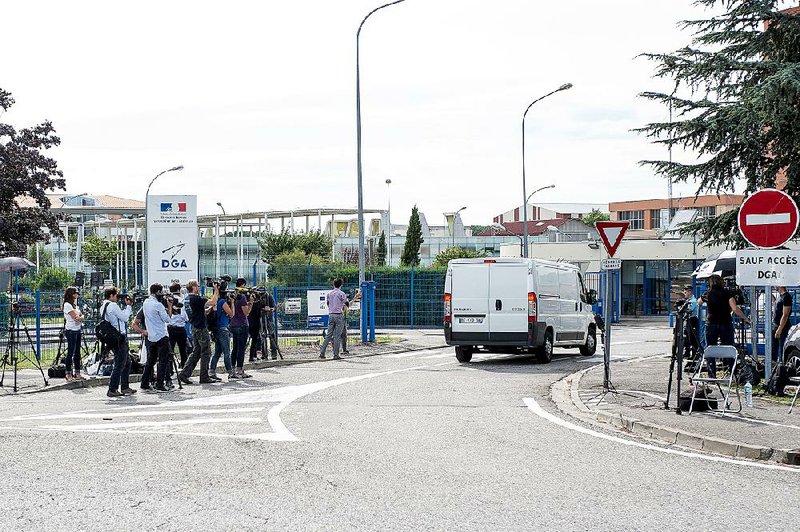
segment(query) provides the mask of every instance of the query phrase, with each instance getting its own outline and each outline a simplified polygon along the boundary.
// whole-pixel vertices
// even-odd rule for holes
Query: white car
[[[481,348],[491,351],[518,350],[535,353],[539,361],[546,363],[551,361],[554,347],[578,347],[583,355],[591,356],[595,353],[597,341],[592,305],[596,299],[595,291],[587,292],[578,268],[572,264],[534,259],[505,258],[457,259],[449,262],[445,283],[444,305],[445,309],[444,331],[447,344],[455,347],[457,361],[469,362],[474,352]]]

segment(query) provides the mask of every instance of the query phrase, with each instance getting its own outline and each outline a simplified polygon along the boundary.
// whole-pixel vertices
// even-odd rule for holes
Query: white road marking
[[[791,223],[791,217],[790,213],[775,213],[773,214],[750,214],[746,215],[746,225],[750,226],[757,225],[766,225],[787,224]]]
[[[61,425],[44,425],[40,428],[51,430],[61,430],[68,429],[72,431],[111,431],[111,429],[130,429],[138,427],[164,427],[186,425],[224,423],[257,423],[262,422],[262,418],[254,417],[205,417],[201,418],[194,418],[179,420],[157,421],[127,422],[102,424],[74,425],[69,426]]]
[[[796,468],[777,464],[768,464],[702,454],[661,447],[621,438],[596,431],[572,423],[558,417],[546,411],[532,398],[524,398],[522,402],[534,413],[544,419],[567,429],[628,446],[636,447],[680,456],[730,464],[796,473],[800,473],[800,468]]]
[[[84,411],[72,413],[58,414],[41,414],[25,416],[17,416],[6,419],[0,419],[0,422],[21,421],[37,421],[67,419],[96,419],[109,418],[155,416],[178,415],[201,414],[238,413],[251,413],[263,411],[263,407],[259,408],[212,409],[165,410],[138,412],[131,412],[99,413],[95,411]]]
[[[386,355],[386,358],[398,358],[396,359],[405,358],[419,356],[438,352],[443,348],[437,348],[435,349],[430,349],[394,354],[390,355]]]
[[[454,358],[455,354],[449,352],[444,354],[433,355],[421,357],[421,359],[435,359],[450,358]]]

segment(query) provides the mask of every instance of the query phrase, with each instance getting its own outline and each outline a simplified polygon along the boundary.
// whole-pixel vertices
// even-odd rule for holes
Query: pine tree
[[[786,182],[783,190],[797,202],[800,197],[800,8],[778,11],[781,0],[696,0],[697,7],[724,9],[724,14],[703,20],[684,21],[681,26],[694,32],[693,43],[670,54],[643,54],[657,63],[656,77],[673,79],[674,89],[671,93],[645,92],[640,96],[672,108],[672,122],[651,123],[638,130],[665,147],[682,147],[698,159],[692,162],[653,160],[640,162],[676,182],[693,182],[697,184],[696,193],[726,194],[733,191],[737,182],[744,181],[746,194],[772,187],[785,176]],[[698,240],[709,244],[724,243],[740,249],[746,244],[737,231],[737,210],[683,225],[682,232],[697,234]]]
[[[386,266],[387,246],[386,241],[385,232],[382,232],[379,240],[375,254],[376,262],[378,266]]]
[[[421,245],[424,241],[422,237],[422,230],[417,206],[415,205],[412,210],[403,251],[401,257],[401,265],[406,266],[416,266],[419,262],[419,253]]]

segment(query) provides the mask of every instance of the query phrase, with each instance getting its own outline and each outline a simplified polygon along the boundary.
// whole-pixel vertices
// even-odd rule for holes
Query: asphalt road
[[[470,365],[457,364],[450,348],[420,352],[321,362],[257,372],[254,378],[229,384],[186,387],[183,392],[153,395],[140,393],[130,399],[108,399],[100,388],[7,397],[0,399],[0,530],[446,530],[670,530],[736,528],[783,530],[797,528],[800,470],[665,453],[658,447],[636,447],[600,437],[572,419],[563,420],[548,398],[551,383],[600,359],[562,352],[551,364],[541,365],[528,358],[477,354]],[[620,357],[641,355],[649,347],[626,342],[626,334],[617,334]]]

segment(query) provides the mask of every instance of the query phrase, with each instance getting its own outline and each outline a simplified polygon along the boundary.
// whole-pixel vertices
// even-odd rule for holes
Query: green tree
[[[600,221],[610,221],[610,215],[606,213],[602,213],[599,209],[592,209],[590,213],[587,214],[582,217],[582,221],[587,225],[594,226],[595,222]]]
[[[744,181],[746,194],[765,187],[774,187],[780,175],[784,174],[787,180],[784,190],[797,202],[800,197],[800,16],[778,10],[781,0],[696,0],[696,6],[721,10],[722,14],[707,19],[684,21],[681,25],[695,34],[691,44],[672,53],[643,55],[657,63],[656,77],[671,79],[674,89],[671,93],[645,92],[641,96],[673,109],[673,121],[651,123],[637,130],[665,147],[682,147],[690,153],[691,161],[648,160],[640,163],[650,166],[659,174],[676,182],[695,182],[698,194],[733,192],[737,182]],[[685,233],[696,233],[702,242],[731,244],[735,247],[746,245],[737,230],[737,210],[684,225],[680,229]]]
[[[307,254],[322,258],[326,261],[330,261],[333,244],[333,239],[320,231],[316,230],[305,233],[300,233],[295,235],[296,239],[296,249],[300,249]]]
[[[263,233],[258,239],[261,257],[271,263],[278,256],[299,250],[306,255],[313,255],[325,261],[329,261],[331,257],[333,242],[332,238],[319,231],[313,231],[306,233],[293,233],[286,228],[279,233]]]
[[[385,232],[382,232],[375,251],[375,261],[377,266],[386,266],[387,249],[387,245],[386,241]]]
[[[414,204],[410,218],[404,248],[401,257],[401,265],[406,266],[411,266],[419,264],[419,256],[420,248],[424,240],[422,236],[422,230],[417,206]]]
[[[94,235],[89,235],[83,242],[81,250],[83,259],[95,269],[102,269],[111,265],[119,254],[119,251],[114,243]]]
[[[438,253],[432,266],[439,267],[446,267],[449,261],[451,260],[463,258],[479,258],[487,256],[485,252],[459,247],[452,247]]]
[[[44,291],[59,291],[63,290],[73,282],[73,278],[67,269],[55,267],[49,267],[45,268],[40,268],[33,277],[30,284],[33,289]]]
[[[46,249],[45,245],[41,242],[29,247],[27,255],[28,260],[35,264],[37,263],[36,256],[38,247],[39,255],[39,259],[38,263],[40,268],[52,267],[54,260],[52,252]]]
[[[487,225],[473,225],[469,227],[471,227],[472,235],[477,235],[491,228],[491,226]]]
[[[24,254],[27,246],[48,238],[45,228],[54,236],[61,236],[57,217],[50,209],[50,202],[46,194],[47,190],[64,189],[65,182],[55,160],[44,155],[43,151],[59,145],[60,141],[50,121],[46,121],[38,125],[18,131],[8,124],[0,123],[0,254]],[[0,109],[5,113],[15,102],[10,93],[0,89]],[[19,201],[32,200],[32,205],[21,206]]]

